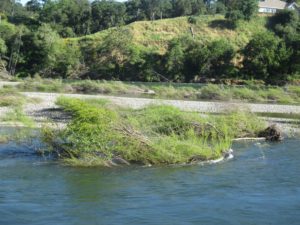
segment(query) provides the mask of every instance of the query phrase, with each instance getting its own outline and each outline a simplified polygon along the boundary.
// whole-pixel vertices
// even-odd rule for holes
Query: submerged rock
[[[260,132],[259,137],[265,137],[267,141],[273,141],[271,142],[282,141],[284,139],[283,136],[283,135],[280,129],[275,125],[271,125],[271,126],[264,130],[265,131]]]

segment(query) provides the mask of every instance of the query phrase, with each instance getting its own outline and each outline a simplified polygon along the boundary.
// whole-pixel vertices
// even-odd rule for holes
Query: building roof
[[[283,1],[277,0],[262,0],[264,1],[259,1],[259,7],[262,8],[266,8],[281,9],[285,9],[288,5],[288,3]]]
[[[299,5],[295,2],[288,4],[288,6],[286,7],[290,8],[295,7],[293,8],[300,9]]]

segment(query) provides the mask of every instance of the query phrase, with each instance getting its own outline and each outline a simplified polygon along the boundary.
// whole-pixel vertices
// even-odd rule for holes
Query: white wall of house
[[[262,13],[272,13],[272,14],[277,12],[277,9],[273,8],[261,8],[263,7],[259,8],[259,12]]]

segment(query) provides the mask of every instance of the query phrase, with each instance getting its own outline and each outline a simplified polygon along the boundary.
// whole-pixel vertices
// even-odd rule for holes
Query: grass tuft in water
[[[214,116],[202,117],[195,113],[180,112],[177,108],[171,106],[153,105],[140,110],[136,110],[124,109],[112,107],[105,102],[94,101],[85,102],[81,100],[62,97],[56,103],[72,114],[73,118],[66,128],[58,132],[56,131],[47,129],[43,132],[45,139],[55,150],[60,158],[68,164],[80,166],[107,166],[111,165],[116,157],[121,158],[127,162],[143,164],[180,164],[219,158],[226,151],[230,148],[233,138],[248,135],[254,136],[263,128],[263,123],[254,115],[244,112],[234,112],[229,115],[223,116]]]

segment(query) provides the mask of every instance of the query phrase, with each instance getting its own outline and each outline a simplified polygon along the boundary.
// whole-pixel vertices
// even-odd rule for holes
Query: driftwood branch
[[[126,136],[133,137],[135,139],[139,140],[139,142],[145,145],[149,146],[150,144],[150,140],[145,136],[141,133],[135,130],[131,127],[126,126],[122,126],[118,128],[115,129],[121,132]]]

